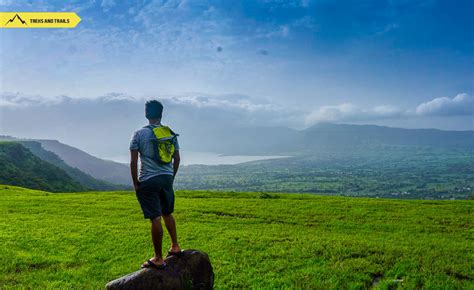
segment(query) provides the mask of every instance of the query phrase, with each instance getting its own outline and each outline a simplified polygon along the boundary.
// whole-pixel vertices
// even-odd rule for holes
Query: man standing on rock
[[[163,106],[159,101],[153,100],[145,103],[145,114],[150,124],[134,132],[130,145],[131,160],[130,163],[131,174],[137,198],[145,218],[151,220],[151,234],[154,247],[155,256],[143,263],[142,268],[149,267],[164,268],[166,265],[162,255],[162,243],[163,231],[161,223],[162,216],[171,239],[171,248],[167,255],[180,255],[182,252],[177,240],[176,224],[172,214],[174,210],[174,197],[173,182],[179,167],[180,161],[179,146],[176,134],[168,127],[161,124]],[[139,177],[137,174],[137,165],[139,156],[141,164]]]

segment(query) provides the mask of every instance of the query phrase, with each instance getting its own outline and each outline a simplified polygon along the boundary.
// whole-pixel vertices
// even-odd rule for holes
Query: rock
[[[106,285],[106,289],[213,289],[214,275],[211,263],[207,254],[196,250],[185,250],[180,257],[172,256],[166,258],[167,267],[163,269],[148,268],[140,270],[117,279],[110,282]]]

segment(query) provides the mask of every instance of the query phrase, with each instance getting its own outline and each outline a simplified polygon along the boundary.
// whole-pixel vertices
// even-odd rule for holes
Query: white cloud
[[[436,98],[430,101],[422,103],[416,107],[415,111],[417,115],[424,116],[449,116],[470,115],[474,115],[474,96],[464,93],[456,95],[453,99],[446,97]]]
[[[211,108],[232,109],[245,111],[249,112],[266,111],[279,111],[283,109],[283,108],[277,105],[263,102],[259,100],[256,100],[246,96],[238,95],[210,96],[196,95],[189,96],[171,96],[159,97],[158,99],[166,100],[174,104],[190,105],[199,108]]]
[[[96,99],[104,101],[131,101],[131,102],[135,101],[139,101],[144,99],[144,97],[141,97],[129,95],[128,94],[112,92],[98,97],[93,99]]]
[[[341,122],[364,121],[374,121],[387,119],[404,118],[420,118],[426,116],[435,116],[448,117],[474,115],[474,97],[465,93],[461,93],[452,98],[443,97],[434,99],[420,104],[414,109],[402,109],[389,105],[383,105],[370,108],[362,108],[351,103],[345,103],[337,105],[323,106],[311,112],[306,117],[304,122],[308,125],[324,122]]]
[[[237,122],[241,124],[256,125],[285,125],[296,127],[301,126],[301,112],[296,113],[295,109],[288,109],[282,106],[264,101],[264,100],[243,95],[226,95],[210,96],[202,94],[172,95],[132,95],[114,92],[95,97],[71,97],[62,95],[45,97],[45,96],[5,92],[0,94],[0,108],[12,109],[18,112],[27,111],[43,112],[73,106],[77,107],[77,112],[89,111],[91,106],[100,113],[101,110],[106,111],[112,106],[118,107],[125,111],[132,107],[142,107],[147,100],[156,99],[161,101],[175,116],[188,117],[193,114],[198,117],[220,122]]]
[[[59,104],[71,98],[63,95],[46,97],[37,95],[29,95],[18,93],[5,92],[0,94],[0,107],[20,107],[31,106],[52,105]]]
[[[243,95],[234,95],[208,96],[200,94],[176,95],[170,95],[140,96],[114,92],[100,96],[88,98],[80,97],[70,97],[62,95],[56,96],[51,96],[29,95],[20,93],[4,92],[0,94],[0,106],[31,106],[58,105],[64,102],[72,100],[79,101],[100,101],[104,102],[123,101],[128,101],[133,102],[144,101],[150,99],[155,99],[172,104],[179,105],[189,105],[198,108],[207,108],[238,109],[252,112],[261,111],[279,111],[283,109],[282,107],[277,105],[268,103],[261,100]]]
[[[304,122],[308,125],[324,122],[358,121],[367,120],[367,121],[385,119],[398,117],[402,114],[401,110],[395,107],[387,105],[372,107],[374,108],[364,109],[359,107],[351,103],[343,103],[343,104],[331,106],[323,106],[307,115]]]
[[[66,96],[62,95],[46,97],[37,95],[27,95],[19,93],[0,93],[0,108],[14,108],[19,109],[28,107],[33,111],[35,107],[44,112],[48,107],[77,106],[78,112],[90,106],[96,106],[98,111],[107,109],[110,105],[117,106],[126,111],[131,106],[141,108],[146,100],[155,99],[162,101],[165,106],[175,116],[180,116],[184,119],[189,118],[192,113],[195,118],[204,118],[210,122],[227,122],[251,125],[268,126],[289,126],[295,128],[301,128],[324,122],[344,122],[377,121],[390,119],[413,118],[421,118],[425,116],[458,116],[473,115],[473,96],[463,93],[452,98],[436,98],[430,101],[422,103],[413,109],[403,109],[389,105],[382,105],[365,108],[349,102],[336,105],[323,106],[309,112],[286,107],[257,98],[253,98],[245,95],[207,95],[203,94],[169,95],[132,95],[114,92],[100,96],[88,98]]]

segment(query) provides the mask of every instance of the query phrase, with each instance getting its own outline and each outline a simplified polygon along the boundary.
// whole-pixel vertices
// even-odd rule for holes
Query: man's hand
[[[136,150],[130,150],[131,155],[130,166],[132,181],[133,182],[135,191],[137,191],[139,186],[138,176],[137,171],[138,155],[138,151]]]
[[[176,150],[173,155],[173,182],[174,180],[176,175],[178,171],[180,163],[180,155],[179,150]]]

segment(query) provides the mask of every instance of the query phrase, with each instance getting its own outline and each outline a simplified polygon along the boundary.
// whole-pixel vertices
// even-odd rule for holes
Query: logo
[[[14,22],[15,20],[16,19],[22,23],[22,24],[27,25],[26,22],[27,21],[24,21],[18,14],[14,14],[16,15],[11,19],[10,18],[6,24],[5,22],[5,26],[7,26],[9,24]]]
[[[76,13],[70,12],[0,12],[0,28],[73,28],[77,26],[81,19]]]

